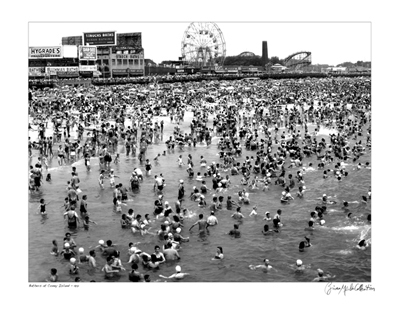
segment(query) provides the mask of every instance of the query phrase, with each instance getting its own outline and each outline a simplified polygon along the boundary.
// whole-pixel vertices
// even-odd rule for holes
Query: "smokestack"
[[[268,62],[268,48],[267,41],[262,41],[262,61],[264,67]]]

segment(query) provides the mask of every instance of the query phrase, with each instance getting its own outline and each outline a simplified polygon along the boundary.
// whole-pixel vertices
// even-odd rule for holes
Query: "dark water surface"
[[[132,207],[137,215],[152,214],[154,202],[156,198],[153,188],[155,174],[163,173],[167,184],[164,198],[173,208],[177,197],[179,179],[185,179],[185,200],[182,206],[197,214],[189,219],[185,219],[182,237],[190,236],[190,241],[182,246],[179,264],[184,272],[191,273],[183,281],[192,282],[306,282],[316,277],[316,269],[320,268],[336,275],[335,282],[371,282],[371,246],[362,252],[355,247],[361,238],[370,239],[371,233],[366,218],[371,211],[371,205],[352,204],[350,210],[357,219],[349,220],[340,208],[342,200],[361,201],[361,195],[366,195],[371,183],[371,169],[354,170],[351,164],[346,167],[350,174],[340,182],[333,178],[323,179],[321,170],[305,173],[305,184],[308,190],[302,199],[297,198],[288,205],[280,204],[281,186],[271,185],[269,191],[249,190],[251,205],[242,205],[242,212],[246,217],[240,226],[241,238],[234,239],[227,234],[235,222],[231,217],[234,211],[228,211],[224,202],[224,209],[217,212],[218,225],[210,228],[208,237],[200,238],[195,227],[190,234],[187,229],[198,219],[199,212],[207,217],[210,209],[201,209],[189,197],[193,186],[201,183],[187,177],[186,166],[178,167],[177,158],[182,154],[185,164],[188,153],[193,156],[195,177],[198,171],[204,172],[205,168],[200,169],[199,159],[202,154],[209,163],[219,160],[215,137],[211,146],[187,147],[182,151],[177,150],[159,158],[159,164],[155,165],[153,158],[167,148],[164,143],[149,146],[146,157],[152,161],[153,167],[151,176],[145,176],[139,193],[129,192],[128,206],[123,206],[124,214]],[[55,156],[49,164],[52,182],[44,182],[41,193],[29,195],[29,282],[41,282],[47,278],[51,268],[57,268],[60,282],[72,282],[76,276],[69,276],[69,263],[63,259],[50,255],[53,239],[57,240],[60,251],[65,233],[69,231],[63,218],[63,202],[66,195],[66,187],[71,175],[71,165],[59,167]],[[149,254],[153,253],[155,245],[163,245],[156,236],[134,234],[128,229],[122,229],[120,225],[121,214],[114,213],[112,201],[112,190],[106,178],[104,190],[100,190],[97,179],[99,174],[98,158],[92,158],[92,170],[87,172],[82,159],[75,164],[81,183],[82,194],[87,194],[90,218],[98,223],[86,231],[81,228],[71,232],[78,248],[83,247],[86,254],[102,240],[112,240],[121,252],[121,260],[126,269],[113,281],[127,282],[129,269],[127,251],[129,242],[140,242],[138,247]],[[311,213],[318,204],[317,198],[324,193],[335,198],[338,204],[328,205],[325,227],[317,225],[313,234],[304,231]],[[112,166],[117,176],[116,180],[128,188],[130,175],[135,167],[140,167],[145,172],[144,165],[140,165],[137,159],[125,157],[123,145],[119,144],[121,162]],[[263,219],[266,210],[273,216],[278,208],[282,208],[282,231],[272,236],[264,236],[261,232],[265,223]],[[79,275],[83,281],[106,281],[101,270],[89,271],[87,265],[82,264]],[[175,261],[161,265],[160,271],[147,271],[140,265],[140,272],[149,274],[153,281],[159,278],[158,274],[169,275],[174,273]],[[228,191],[222,194],[225,198],[229,195],[237,201],[237,193],[241,188],[239,176],[230,176],[232,185]],[[262,264],[265,257],[276,270],[266,273],[258,270],[252,271],[247,266]],[[43,218],[35,212],[41,198],[52,202],[47,206],[48,218]],[[298,246],[306,234],[311,237],[312,246],[302,253],[298,252]],[[311,267],[299,275],[292,268],[298,258]],[[221,261],[211,261],[218,245],[223,247],[225,258]],[[168,118],[159,118],[165,120],[164,140],[172,134],[173,125]],[[186,112],[183,128],[187,130],[192,117],[192,112]],[[256,203],[258,207],[258,215],[251,218],[247,216]],[[100,268],[104,266],[105,260],[98,252],[96,258]],[[154,221],[151,231],[156,232],[160,227],[160,221]],[[370,160],[370,152],[358,160],[363,163]],[[238,162],[242,162],[244,156],[256,154],[244,149],[244,153]],[[304,160],[305,165],[309,162],[317,163],[315,156]],[[298,168],[287,169],[287,173],[295,174]],[[207,204],[211,202],[212,192],[206,195]],[[207,186],[212,187],[211,178],[207,178]],[[291,195],[296,195],[298,187],[297,183]],[[35,153],[32,164],[38,159]],[[309,126],[309,132],[313,131],[315,127]],[[323,137],[330,139],[326,136],[318,136],[318,141]]]

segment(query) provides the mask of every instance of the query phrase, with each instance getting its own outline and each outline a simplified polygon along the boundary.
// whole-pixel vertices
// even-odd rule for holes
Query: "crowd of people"
[[[28,138],[29,164],[29,193],[43,193],[37,213],[47,217],[44,179],[49,181],[52,177],[48,170],[53,157],[59,166],[72,165],[72,170],[66,178],[68,183],[63,213],[69,232],[81,225],[87,230],[96,223],[90,216],[87,205],[88,195],[81,190],[82,183],[73,164],[82,158],[88,172],[95,170],[91,162],[95,158],[99,160],[98,185],[102,190],[108,182],[113,189],[112,199],[115,211],[121,214],[120,227],[130,229],[139,241],[143,235],[154,235],[154,252],[150,254],[138,249],[138,243],[129,243],[126,264],[131,267],[127,280],[134,282],[151,282],[148,270],[161,269],[163,262],[180,260],[180,251],[190,238],[182,236],[183,224],[190,222],[188,232],[197,227],[200,236],[208,234],[209,227],[219,225],[218,212],[223,209],[232,210],[233,225],[228,234],[235,238],[241,238],[240,224],[243,218],[256,216],[259,207],[254,206],[248,216],[243,214],[242,207],[251,203],[249,190],[280,191],[280,203],[285,204],[303,196],[307,190],[306,172],[320,169],[322,177],[335,179],[339,182],[349,175],[347,167],[350,163],[358,169],[370,169],[370,162],[361,163],[360,157],[371,152],[371,84],[369,78],[327,78],[315,79],[253,80],[180,82],[172,84],[163,84],[153,80],[147,84],[73,87],[30,90],[29,113],[29,133],[37,132],[37,140]],[[172,160],[170,164],[186,168],[187,177],[200,182],[187,193],[184,180],[169,180],[161,174],[155,175],[153,191],[157,196],[153,210],[143,216],[131,209],[124,213],[129,193],[140,189],[144,175],[151,176],[153,166],[161,156],[173,157],[170,150],[216,144],[219,150],[218,156],[211,159],[201,158],[200,163],[194,163],[191,155]],[[86,255],[83,247],[78,247],[68,231],[59,250],[57,241],[53,241],[52,255],[60,256],[70,263],[69,273],[80,282],[79,269],[83,264],[92,269],[99,269],[98,256],[106,260],[102,270],[107,280],[117,279],[125,272],[120,253],[111,240],[102,241]],[[325,224],[328,205],[339,204],[345,216],[352,218],[349,206],[366,204],[371,198],[371,188],[359,200],[338,202],[335,197],[320,193],[318,203],[309,220],[304,240],[299,241],[299,253],[312,246],[308,233]],[[282,210],[278,209],[273,217],[268,211],[263,214],[265,224],[259,234],[265,235],[279,234],[283,226],[281,216]],[[123,180],[114,173],[113,166],[117,165],[122,157],[137,157],[140,164],[134,168],[129,180]],[[237,200],[222,193],[233,186],[230,176],[241,175]],[[200,210],[197,222],[190,221],[192,211],[185,208],[184,200],[196,201]],[[148,158],[148,147],[156,143],[165,144],[166,150],[154,158]],[[160,275],[158,280],[182,279],[189,274],[182,271],[181,265],[176,265],[174,274],[168,276]],[[163,199],[168,182],[168,192],[177,183],[177,200],[171,204]],[[309,281],[325,281],[336,277],[331,273],[317,269],[315,278]],[[252,270],[274,271],[266,257],[260,264],[248,266]],[[311,267],[298,259],[292,267],[299,273]],[[363,251],[371,244],[370,240],[362,239],[355,247]],[[218,246],[213,260],[224,260],[223,246]],[[188,129],[181,126],[188,111],[193,114]],[[58,281],[58,271],[53,268],[47,281]],[[332,130],[327,139],[316,136],[323,129]],[[173,135],[164,135],[166,125],[173,128]],[[169,123],[154,120],[158,116],[169,117]],[[199,166],[203,169],[196,174],[194,168]],[[33,165],[32,161],[36,156],[39,160]],[[371,222],[370,213],[365,221]]]

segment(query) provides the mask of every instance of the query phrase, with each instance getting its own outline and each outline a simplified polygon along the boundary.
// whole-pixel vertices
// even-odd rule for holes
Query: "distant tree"
[[[249,65],[256,66],[262,66],[262,60],[260,56],[227,56],[224,61],[223,65],[228,66],[251,66]],[[217,57],[216,62],[221,65],[221,59]]]
[[[345,63],[338,64],[337,67],[350,67],[350,68],[354,67],[354,64],[350,62],[343,62]]]
[[[274,64],[279,63],[282,65],[282,63],[280,63],[280,59],[276,56],[272,56],[269,61],[271,63],[274,65]]]

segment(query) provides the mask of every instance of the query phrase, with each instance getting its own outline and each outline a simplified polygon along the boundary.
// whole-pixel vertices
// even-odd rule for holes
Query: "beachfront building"
[[[114,31],[105,31],[101,32],[83,33],[83,40],[78,39],[81,37],[65,37],[66,42],[71,42],[66,39],[77,38],[75,42],[80,42],[84,45],[97,46],[97,60],[93,63],[97,68],[96,70],[100,72],[100,77],[106,78],[115,77],[124,77],[143,76],[145,67],[144,56],[144,50],[142,46],[142,35],[140,32],[124,33],[117,33]],[[81,62],[81,66],[90,66],[93,64],[89,60],[87,64]]]

